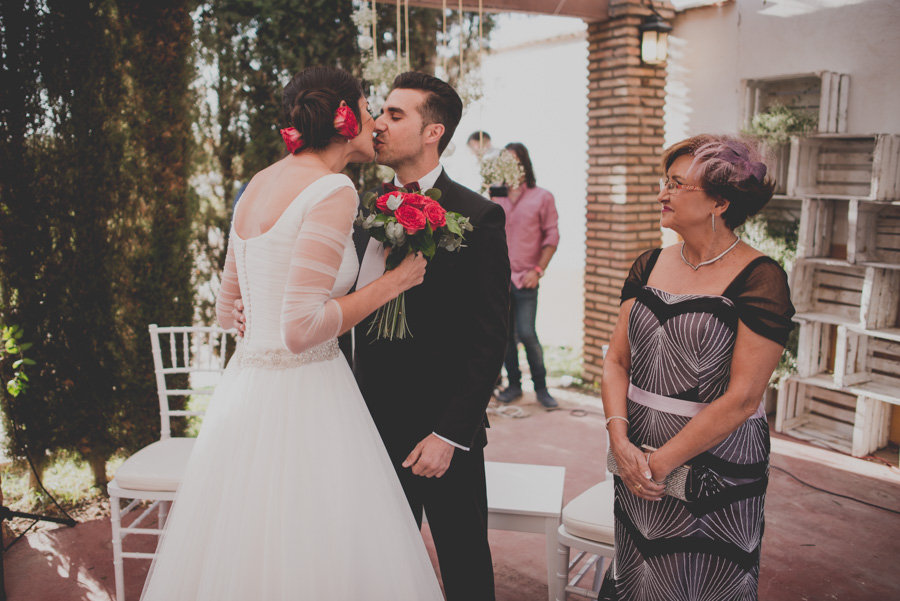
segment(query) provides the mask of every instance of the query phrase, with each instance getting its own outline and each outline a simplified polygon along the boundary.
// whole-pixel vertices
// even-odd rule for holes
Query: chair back
[[[171,438],[171,417],[203,416],[206,411],[187,408],[187,403],[193,395],[211,395],[219,378],[224,371],[227,360],[236,348],[237,330],[225,330],[219,327],[189,326],[160,327],[152,323],[149,327],[160,409],[161,429],[161,439]],[[185,398],[184,403],[178,403],[175,407],[184,405],[186,409],[172,409],[172,398]]]

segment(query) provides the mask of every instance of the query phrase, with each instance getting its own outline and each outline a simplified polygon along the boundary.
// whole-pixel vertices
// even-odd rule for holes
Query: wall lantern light
[[[641,35],[641,58],[644,63],[654,65],[663,63],[667,60],[668,34],[672,31],[672,27],[668,24],[658,15],[652,14],[645,18],[644,22],[639,28]]]

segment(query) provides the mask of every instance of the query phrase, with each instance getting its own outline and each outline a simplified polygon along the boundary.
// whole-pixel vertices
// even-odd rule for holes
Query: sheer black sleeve
[[[796,313],[791,301],[786,272],[775,261],[767,257],[762,257],[753,261],[731,285],[725,295],[735,303],[740,320],[754,332],[779,344],[784,346],[794,325],[790,318]]]
[[[625,281],[622,288],[620,304],[632,298],[635,298],[646,283],[662,249],[653,249],[642,254],[635,260]]]

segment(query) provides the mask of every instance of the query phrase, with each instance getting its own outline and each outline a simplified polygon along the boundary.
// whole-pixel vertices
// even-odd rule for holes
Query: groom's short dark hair
[[[413,89],[420,90],[426,93],[426,98],[420,110],[424,125],[437,124],[444,124],[445,130],[438,144],[439,156],[448,145],[454,134],[462,115],[463,105],[462,100],[454,89],[444,81],[424,73],[411,71],[402,73],[395,78],[392,85],[392,89]]]

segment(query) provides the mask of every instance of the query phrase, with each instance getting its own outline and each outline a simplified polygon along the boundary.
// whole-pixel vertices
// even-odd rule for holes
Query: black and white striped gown
[[[759,411],[723,441],[690,461],[698,498],[687,503],[666,495],[661,502],[646,501],[632,494],[617,476],[615,486],[616,554],[599,599],[638,601],[740,601],[756,599],[770,444],[765,412]],[[660,250],[647,251],[636,261],[623,288],[622,301],[637,298],[630,312],[628,336],[631,347],[631,384],[627,403],[630,442],[660,448],[692,419],[684,414],[721,396],[727,390],[738,319],[754,331],[784,345],[792,328],[790,318],[793,313],[785,272],[768,256],[755,259],[735,278],[722,295],[675,295],[646,285]],[[657,401],[653,408],[632,399],[654,397]]]

